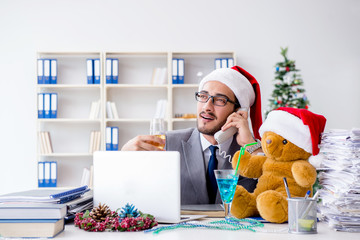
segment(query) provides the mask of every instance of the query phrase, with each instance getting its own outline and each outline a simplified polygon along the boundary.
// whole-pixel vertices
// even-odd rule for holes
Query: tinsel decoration
[[[152,232],[155,234],[168,230],[174,230],[182,228],[185,229],[201,228],[208,229],[224,230],[233,231],[242,230],[244,229],[256,232],[256,228],[260,228],[264,226],[264,224],[254,219],[247,219],[249,218],[241,219],[231,218],[227,220],[220,220],[209,222],[203,222],[197,221],[178,223],[180,224],[175,224],[167,226],[163,226],[148,230],[145,231],[145,233]]]
[[[122,231],[120,232],[129,231],[139,231],[149,229],[158,225],[158,224],[153,215],[148,214],[144,214],[136,209],[135,210],[135,206],[127,204],[123,209],[131,210],[132,211],[131,215],[129,214],[130,217],[121,218],[118,213],[109,209],[110,213],[103,219],[105,220],[97,221],[89,215],[94,209],[90,212],[88,209],[85,213],[81,212],[76,214],[74,221],[75,226],[86,231],[96,232],[109,231]],[[104,203],[101,208],[105,210],[104,205],[107,207]],[[135,215],[136,213],[136,217],[132,217]]]

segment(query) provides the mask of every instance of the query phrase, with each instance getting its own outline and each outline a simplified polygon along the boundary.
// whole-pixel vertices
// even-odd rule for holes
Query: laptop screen
[[[94,153],[94,177],[93,182],[94,202],[94,206],[100,204],[106,204],[114,211],[125,206],[127,203],[132,204],[140,211],[154,215],[157,221],[162,222],[178,222],[180,218],[180,156],[178,152],[170,151],[99,151]]]

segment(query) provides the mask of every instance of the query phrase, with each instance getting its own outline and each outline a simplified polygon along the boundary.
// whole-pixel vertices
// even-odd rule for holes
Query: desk
[[[207,229],[182,229],[163,231],[158,234],[139,232],[85,232],[84,230],[77,228],[72,224],[65,225],[65,230],[57,236],[54,240],[63,239],[77,239],[75,240],[84,239],[110,239],[141,240],[145,239],[160,240],[183,240],[187,239],[226,240],[246,239],[257,240],[307,240],[311,239],[322,240],[355,240],[359,240],[359,234],[355,233],[341,232],[337,232],[329,228],[326,223],[318,222],[318,234],[291,234],[286,232],[280,233],[272,233],[252,232],[248,230],[231,231]],[[263,229],[269,230],[273,229],[278,230],[287,228],[287,224],[272,224],[266,223]]]

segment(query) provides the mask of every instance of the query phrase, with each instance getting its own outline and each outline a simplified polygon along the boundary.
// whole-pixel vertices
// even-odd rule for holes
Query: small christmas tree
[[[272,98],[269,101],[269,109],[266,113],[266,117],[270,111],[278,108],[279,107],[292,107],[297,108],[308,109],[309,102],[305,94],[305,89],[301,87],[303,83],[301,76],[295,66],[295,61],[287,59],[287,54],[288,48],[281,48],[281,54],[284,58],[285,61],[276,63],[275,82],[274,89],[272,94]]]

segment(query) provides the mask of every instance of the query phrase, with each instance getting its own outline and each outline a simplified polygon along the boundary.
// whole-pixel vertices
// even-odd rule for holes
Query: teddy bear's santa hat
[[[285,107],[281,107],[277,109],[270,112],[262,125],[259,130],[261,136],[267,131],[273,132],[283,137],[304,150],[309,153],[315,156],[319,153],[319,145],[321,138],[321,134],[324,130],[326,121],[325,117],[321,115],[315,114],[305,109],[301,109]]]

